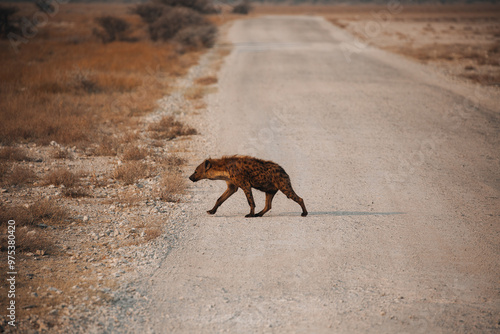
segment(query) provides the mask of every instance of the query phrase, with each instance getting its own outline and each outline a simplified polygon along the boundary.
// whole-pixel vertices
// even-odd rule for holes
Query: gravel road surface
[[[192,199],[187,206],[184,232],[143,288],[149,301],[142,326],[145,332],[201,332],[404,333],[441,333],[498,332],[500,328],[500,135],[499,90],[482,88],[452,80],[400,57],[369,47],[353,48],[354,40],[343,31],[316,17],[269,16],[236,21],[228,33],[233,48],[219,74],[218,92],[208,97],[208,113],[201,116],[203,140],[193,144],[193,168],[205,158],[234,154],[247,154],[278,162],[289,174],[296,191],[304,200],[310,215],[303,219],[299,206],[278,192],[272,210],[262,218],[243,218],[250,209],[241,190],[223,204],[215,216],[205,214],[225,189],[225,182],[205,180],[191,185]],[[254,190],[257,212],[264,206],[264,194]]]

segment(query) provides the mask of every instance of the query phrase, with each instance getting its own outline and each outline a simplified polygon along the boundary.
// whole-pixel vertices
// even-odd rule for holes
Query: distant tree
[[[52,14],[56,12],[56,7],[52,4],[53,0],[36,0],[35,3],[36,7],[40,10],[48,14]]]
[[[216,8],[210,0],[155,0],[155,2],[168,6],[173,7],[184,7],[192,9],[200,13],[205,14],[211,14],[217,12]]]
[[[143,4],[139,4],[129,10],[131,13],[139,15],[144,23],[150,24],[154,22],[160,18],[163,14],[172,7],[157,3],[145,3]]]
[[[130,26],[129,23],[124,20],[123,19],[111,16],[104,16],[94,19],[99,25],[102,29],[101,30],[95,29],[93,31],[94,35],[95,35],[101,39],[103,43],[107,43],[112,42],[116,40],[128,40],[127,36],[129,31]]]
[[[13,15],[19,11],[19,8],[14,6],[0,6],[0,37],[7,38],[8,34],[12,32],[17,34],[19,31],[18,24],[17,20],[13,18]]]
[[[152,24],[150,25],[149,29],[150,35],[152,40],[168,40],[172,38],[181,30],[189,26],[197,26],[210,24],[201,14],[191,9],[178,7],[180,8],[172,8],[168,11]]]
[[[234,6],[232,11],[233,13],[246,15],[247,14],[252,10],[252,7],[249,0],[244,0],[244,1]]]

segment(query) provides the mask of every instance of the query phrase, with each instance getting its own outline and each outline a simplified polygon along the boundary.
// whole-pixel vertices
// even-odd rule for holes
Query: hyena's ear
[[[204,165],[205,171],[211,168],[211,164],[209,160],[207,160],[209,159],[205,160]]]

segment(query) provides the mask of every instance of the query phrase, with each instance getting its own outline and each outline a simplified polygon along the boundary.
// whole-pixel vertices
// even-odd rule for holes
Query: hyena
[[[219,180],[224,180],[227,184],[227,190],[220,196],[211,210],[206,212],[210,214],[215,214],[219,206],[240,188],[244,191],[250,206],[250,213],[244,217],[257,217],[262,216],[271,209],[271,205],[273,198],[279,189],[282,192],[289,198],[298,203],[302,209],[302,216],[307,216],[307,211],[303,199],[296,194],[293,189],[288,175],[280,165],[270,161],[266,161],[246,156],[226,156],[219,159],[207,159],[197,167],[195,171],[189,178],[191,181],[196,182],[202,179]],[[251,187],[266,193],[266,200],[264,209],[256,214],[254,213],[255,208]]]

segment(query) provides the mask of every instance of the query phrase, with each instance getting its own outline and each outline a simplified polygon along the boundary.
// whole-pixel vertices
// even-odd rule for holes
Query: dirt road
[[[242,191],[238,192],[221,207],[214,217],[206,214],[226,187],[223,181],[203,181],[192,185],[192,204],[186,214],[188,223],[177,247],[171,250],[149,282],[147,298],[151,301],[145,331],[164,332],[297,332],[310,333],[333,332],[434,333],[497,332],[500,328],[500,233],[500,150],[498,94],[451,81],[406,60],[369,47],[348,55],[345,49],[354,42],[347,34],[317,17],[262,17],[235,22],[228,36],[234,47],[219,75],[218,93],[210,96],[206,123],[202,129],[207,143],[193,148],[198,163],[208,156],[216,157],[226,154],[248,154],[275,161],[285,168],[297,193],[304,199],[310,214],[307,218],[300,217],[300,207],[280,193],[275,197],[273,209],[263,218],[243,218],[249,209]],[[264,206],[264,195],[254,190],[258,211]]]

